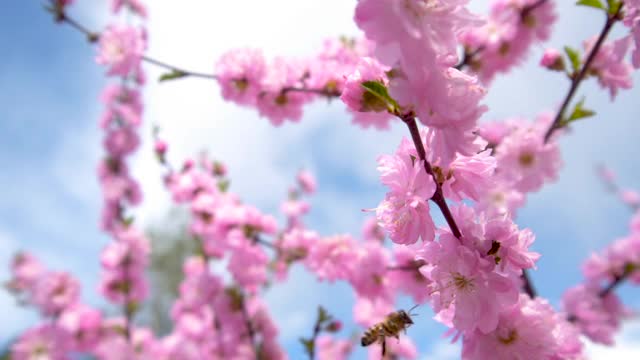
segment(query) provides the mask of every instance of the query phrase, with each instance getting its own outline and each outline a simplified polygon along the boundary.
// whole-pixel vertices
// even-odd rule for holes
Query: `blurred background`
[[[151,272],[155,296],[148,303],[140,320],[164,334],[171,327],[166,314],[178,284],[182,257],[191,251],[185,225],[188,220],[185,211],[173,207],[161,181],[161,170],[152,156],[151,123],[158,124],[170,146],[169,159],[175,163],[204,150],[228,165],[233,191],[265,212],[275,214],[300,168],[310,169],[317,177],[320,191],[311,199],[312,211],[306,223],[324,235],[348,232],[358,236],[365,216],[360,209],[375,207],[385,193],[375,169],[377,155],[393,151],[407,130],[397,122],[390,131],[363,130],[352,125],[341,103],[319,101],[307,107],[303,121],[275,128],[255,111],[222,102],[216,82],[193,78],[157,84],[161,69],[147,67],[149,81],[145,91],[145,119],[144,142],[130,165],[144,192],[145,200],[135,215],[155,244]],[[95,49],[71,28],[54,24],[40,1],[8,0],[0,27],[0,141],[0,281],[7,280],[10,258],[18,249],[32,252],[50,268],[72,272],[82,281],[84,301],[111,311],[96,291],[99,253],[108,240],[97,228],[101,199],[94,170],[103,150],[97,124],[101,109],[98,97],[105,82],[102,69],[94,63]],[[538,237],[533,249],[543,254],[532,276],[539,293],[557,305],[564,289],[581,281],[580,264],[588,255],[627,233],[630,210],[606,190],[594,172],[596,164],[605,164],[615,172],[622,187],[640,187],[639,156],[640,112],[638,89],[621,92],[612,104],[607,93],[590,80],[579,90],[597,116],[575,124],[572,133],[561,139],[564,165],[557,182],[532,195],[517,220],[519,226],[532,228]],[[352,21],[355,0],[313,0],[227,1],[184,0],[178,1],[149,1],[149,56],[192,70],[211,72],[218,57],[231,47],[261,47],[267,55],[306,56],[316,53],[325,38],[360,34]],[[311,333],[317,305],[322,305],[344,322],[343,338],[360,329],[350,320],[354,296],[346,284],[319,284],[300,267],[295,266],[288,282],[273,287],[264,295],[281,330],[280,338],[293,360],[302,358],[303,350],[297,339]],[[493,83],[486,100],[490,110],[482,119],[495,120],[516,116],[533,117],[539,112],[553,110],[558,106],[569,85],[567,80],[538,66],[544,47],[535,47],[528,62]],[[559,48],[565,45],[577,47],[601,28],[601,14],[568,1],[557,1],[558,20],[553,38],[547,45]],[[422,307],[417,325],[408,331],[426,359],[458,359],[459,349],[442,337],[444,328],[431,319],[428,308]],[[0,350],[39,318],[32,310],[19,307],[8,293],[0,290],[1,321]],[[630,321],[618,338],[618,348],[588,347],[593,358],[640,359],[640,322]],[[76,0],[69,13],[91,28],[100,29],[108,22],[107,2]],[[618,291],[628,306],[640,307],[639,290],[625,285]],[[472,1],[472,9],[485,14],[489,1]],[[358,349],[353,358],[363,358],[365,353]],[[242,136],[244,146],[238,147],[237,136]],[[612,38],[625,32],[619,27]]]

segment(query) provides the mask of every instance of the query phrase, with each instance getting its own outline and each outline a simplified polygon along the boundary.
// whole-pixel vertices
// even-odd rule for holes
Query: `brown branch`
[[[201,78],[217,80],[219,78],[215,74],[211,74],[198,72],[187,70],[167,63],[162,61],[157,60],[148,56],[144,55],[142,58],[142,60],[150,64],[154,65],[158,67],[164,68],[173,72],[182,74],[184,76],[197,77]]]
[[[607,13],[607,19],[603,28],[595,44],[591,50],[586,60],[578,74],[573,79],[569,90],[560,108],[555,117],[553,122],[548,129],[544,138],[544,142],[547,143],[555,130],[561,127],[560,124],[564,114],[569,104],[576,92],[580,84],[587,74],[591,65],[613,26],[619,19],[623,5],[621,4],[616,13],[611,15]]]
[[[339,90],[335,89],[317,88],[295,87],[286,87],[282,89],[282,93],[285,94],[289,92],[298,92],[315,94],[319,95],[324,96],[330,99],[340,97],[341,93]]]
[[[243,295],[242,305],[241,303],[243,318],[244,316],[245,323],[248,333],[249,340],[254,348],[255,354],[257,359],[261,356],[259,355],[260,348],[257,342],[256,331],[254,327],[249,314],[246,306],[246,302]]]
[[[62,10],[47,9],[55,14],[55,20],[61,23],[65,23],[69,25],[74,29],[86,36],[89,42],[96,43],[100,37],[100,33],[92,31],[70,16]],[[196,77],[216,80],[217,76],[214,74],[203,73],[184,69],[180,67],[169,64],[163,61],[157,60],[148,56],[144,55],[142,61],[159,67],[167,69],[173,72],[179,73],[185,76]]]
[[[598,295],[602,298],[606,297],[610,293],[617,287],[623,283],[637,268],[631,264],[626,264],[622,274],[614,276],[614,280],[599,292]]]
[[[423,260],[414,260],[403,265],[389,266],[386,269],[389,271],[415,271],[419,270],[422,266],[426,265],[426,262]]]
[[[426,152],[422,142],[415,118],[412,113],[400,117],[407,126],[410,132],[412,139],[420,160],[423,161],[425,170],[428,174],[432,176],[436,185],[436,189],[434,194],[431,199],[440,209],[446,221],[455,237],[459,239],[463,236],[462,235],[449,209],[443,194],[441,185],[426,158]]]
[[[523,270],[522,277],[523,283],[524,281],[523,288],[530,298],[534,299],[537,295],[537,293],[534,286],[532,281],[527,271],[528,270]]]

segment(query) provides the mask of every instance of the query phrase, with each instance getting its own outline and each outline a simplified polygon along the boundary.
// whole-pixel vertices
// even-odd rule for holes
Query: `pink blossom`
[[[216,66],[216,74],[221,87],[222,95],[225,100],[232,101],[242,105],[251,105],[255,104],[262,87],[261,83],[267,71],[265,60],[261,50],[247,49],[238,49],[230,51],[221,56]]]
[[[412,148],[405,138],[394,155],[383,155],[378,158],[378,170],[381,174],[381,181],[391,189],[375,211],[380,227],[387,231],[392,241],[401,244],[415,243],[420,238],[424,241],[431,241],[434,237],[434,225],[430,215],[428,201],[433,195],[436,189],[436,185],[431,175],[427,174],[423,162],[418,160],[411,154]]]
[[[290,263],[297,260],[303,259],[307,257],[312,247],[315,247],[315,244],[322,240],[316,232],[297,228],[295,228],[285,233],[282,239],[278,244],[279,248],[283,253],[285,262]]]
[[[320,335],[316,341],[317,352],[317,356],[319,360],[346,360],[351,352],[353,345],[351,341],[347,340],[342,340],[334,339],[330,336],[326,335]]]
[[[233,232],[228,236],[233,237],[229,241],[232,249],[232,254],[228,265],[228,269],[235,281],[250,293],[254,293],[258,291],[260,286],[264,285],[267,280],[267,266],[269,259],[263,248],[257,244],[252,244],[238,232]]]
[[[354,321],[363,327],[368,328],[384,320],[389,313],[395,311],[394,306],[388,299],[383,298],[369,299],[362,297],[357,297],[353,307],[353,315]]]
[[[418,358],[418,350],[410,337],[403,336],[398,340],[391,338],[386,338],[386,346],[387,354],[391,354],[391,358],[414,359]],[[384,360],[381,356],[381,344],[374,343],[368,347],[368,355],[367,359],[372,360]]]
[[[594,59],[590,68],[595,74],[601,86],[608,89],[612,100],[614,99],[619,89],[630,89],[633,84],[631,76],[632,66],[625,61],[625,57],[630,44],[630,39],[627,37],[608,43],[603,44]],[[595,37],[584,42],[585,54],[589,54],[596,41]]]
[[[57,315],[66,308],[76,303],[79,297],[80,289],[80,284],[71,274],[63,272],[46,272],[39,280],[35,289],[33,300],[34,304],[39,307],[43,314],[48,315]]]
[[[639,207],[640,205],[640,195],[637,191],[631,190],[623,190],[619,193],[623,201],[628,205],[632,207]]]
[[[121,85],[107,85],[104,89],[101,95],[101,102],[105,105],[106,109],[99,123],[101,128],[106,129],[118,123],[124,123],[128,125],[138,127],[141,123],[141,119],[143,108],[140,92],[136,89]]]
[[[108,153],[116,157],[124,156],[130,154],[136,150],[139,144],[139,138],[137,132],[130,128],[120,128],[120,129],[108,131],[104,140],[103,144]]]
[[[363,112],[355,111],[348,109],[352,116],[352,123],[357,125],[365,129],[372,127],[379,130],[385,130],[389,129],[389,125],[393,118],[393,116],[387,112]]]
[[[344,280],[350,277],[354,270],[358,254],[355,250],[355,242],[349,235],[337,235],[329,237],[323,238],[317,242],[311,249],[305,261],[306,266],[317,275],[320,280],[334,281],[340,279]]]
[[[304,75],[305,70],[301,63],[281,58],[276,58],[269,66],[269,70],[263,78],[261,84],[262,91],[258,97],[256,104],[260,115],[268,118],[274,126],[280,126],[287,120],[298,122],[302,117],[302,112],[303,105],[311,99],[311,95],[296,91],[288,91],[287,88],[296,88],[301,87],[300,82]]]
[[[439,182],[442,181],[443,190],[445,197],[460,201],[466,198],[479,201],[482,195],[488,191],[493,185],[493,177],[496,166],[496,159],[491,155],[489,150],[470,156],[457,155],[447,169],[438,168],[436,172]]]
[[[457,152],[463,155],[472,155],[482,149],[484,145],[477,144],[474,132],[478,118],[488,109],[480,103],[486,92],[485,88],[478,83],[477,79],[453,68],[448,68],[438,72],[431,71],[427,74],[411,78],[401,74],[390,81],[390,93],[405,108],[414,109],[421,123],[429,127],[428,136],[433,159],[446,163],[451,161]]]
[[[138,0],[111,0],[111,6],[113,14],[119,13],[124,6],[125,6],[131,11],[135,13],[144,18],[147,17],[147,10],[145,6],[142,1]]]
[[[96,59],[97,63],[108,67],[108,75],[127,76],[132,72],[138,70],[143,55],[146,48],[146,34],[142,29],[129,26],[121,26],[113,25],[106,28],[102,33],[100,37],[100,42],[99,51]]]
[[[521,358],[524,356],[531,359],[548,360],[571,359],[580,358],[582,347],[579,339],[579,335],[573,326],[566,322],[562,314],[555,313],[553,309],[545,300],[538,298],[532,300],[527,295],[521,294],[518,302],[501,313],[496,327],[489,332],[476,331],[464,333],[463,340],[462,359],[487,360],[508,360]]]
[[[427,268],[420,268],[424,275],[432,281],[430,288],[431,301],[440,321],[461,331],[472,331],[476,328],[484,334],[492,331],[497,327],[500,312],[517,301],[518,289],[515,279],[493,272],[494,264],[483,258],[474,250],[460,244],[459,240],[452,236],[441,237],[439,243],[435,242],[426,243],[417,258],[422,259],[433,267]]]
[[[156,153],[161,155],[165,153],[166,153],[167,149],[168,149],[168,145],[166,141],[159,139],[155,141],[154,145],[154,149]]]
[[[421,1],[411,1],[401,2],[386,0],[382,1],[370,0],[360,0],[357,5],[355,19],[357,25],[364,31],[367,38],[373,40],[378,46],[375,51],[384,58],[386,62],[393,63],[400,58],[404,61],[409,61],[411,55],[426,54],[434,58],[429,64],[438,62],[454,66],[457,57],[456,50],[456,34],[464,27],[479,23],[477,19],[464,7],[468,1],[462,0],[447,2],[428,3]],[[398,45],[392,51],[392,45]]]
[[[145,278],[145,268],[148,263],[148,257],[150,250],[150,246],[143,234],[133,227],[129,227],[125,229],[116,229],[113,234],[116,240],[105,247],[101,255],[101,261],[103,270],[99,286],[100,292],[108,299],[115,303],[120,304],[132,302],[140,302],[147,296],[148,290],[148,285]]]
[[[589,337],[592,341],[609,345],[614,345],[613,335],[619,330],[623,319],[629,312],[622,304],[618,298],[613,292],[604,297],[600,296],[598,287],[579,285],[568,290],[564,294],[562,300],[564,310],[568,313],[573,322],[580,330],[584,334]]]
[[[281,211],[288,217],[292,219],[296,219],[308,213],[310,209],[310,205],[308,202],[299,200],[287,200],[281,204]]]
[[[624,3],[624,18],[623,23],[631,30],[629,37],[633,39],[635,47],[632,51],[632,63],[635,69],[640,68],[640,2],[637,0],[626,0]]]
[[[45,272],[45,268],[36,257],[29,253],[25,252],[19,252],[14,257],[11,264],[12,278],[8,284],[11,289],[19,291],[25,291],[29,293],[34,293],[37,282]]]
[[[342,37],[338,38],[328,38],[323,43],[322,49],[317,57],[323,60],[333,60],[341,63],[354,65],[361,59],[359,58],[370,56],[374,49],[374,44],[369,40],[363,37],[355,38]]]
[[[603,282],[611,282],[627,273],[629,264],[636,264],[640,263],[640,233],[631,233],[630,235],[614,241],[603,251],[599,254],[594,253],[583,265],[582,269],[584,275],[591,284],[598,285]],[[630,274],[630,281],[636,283],[640,283],[640,272],[636,271]]]
[[[506,73],[513,67],[521,63],[534,43],[547,40],[550,35],[552,26],[556,18],[554,11],[555,3],[547,1],[534,7],[523,16],[523,10],[527,7],[535,5],[538,0],[494,0],[491,5],[491,9],[488,21],[481,27],[469,27],[460,37],[461,42],[470,49],[483,49],[467,60],[472,71],[476,73],[486,83],[490,82],[497,73]]]
[[[493,188],[486,192],[476,205],[476,208],[489,214],[502,215],[509,214],[515,218],[518,209],[524,205],[526,200],[525,196],[522,192],[515,190],[508,184],[498,183]]]
[[[306,170],[301,170],[297,175],[297,179],[298,183],[303,191],[308,194],[313,194],[316,190],[317,186],[316,181],[312,173]]]
[[[383,248],[379,243],[368,242],[363,247],[358,249],[354,267],[358,271],[353,271],[350,275],[349,280],[358,295],[358,296],[371,299],[381,297],[391,299],[392,295],[390,291],[391,285],[387,269],[390,263],[390,257],[387,249]]]
[[[425,291],[429,284],[430,280],[424,276],[419,267],[426,265],[422,260],[416,260],[416,251],[407,246],[401,245],[393,245],[394,264],[388,274],[389,282],[393,288],[399,290],[412,297],[415,303],[420,304],[425,302],[428,298],[429,293]]]
[[[498,164],[497,173],[501,179],[507,183],[511,183],[516,190],[523,192],[530,192],[539,190],[544,183],[555,179],[561,165],[560,153],[557,144],[553,141],[543,143],[544,132],[536,128],[523,125],[520,129],[513,132],[496,148],[496,157]],[[545,113],[538,118],[538,123],[546,121],[548,117]]]
[[[562,55],[559,50],[558,50],[554,48],[547,48],[544,53],[542,59],[541,57],[540,65],[541,65],[548,68],[552,68],[557,67],[558,62],[563,60],[562,59]]]
[[[540,65],[552,71],[560,71],[565,72],[566,68],[564,60],[560,51],[554,48],[547,48],[544,53],[542,59],[541,57]]]
[[[343,102],[353,111],[360,112],[385,112],[389,109],[385,101],[373,95],[363,87],[363,83],[368,82],[376,82],[384,86],[388,83],[387,77],[385,73],[388,69],[381,64],[376,60],[372,58],[365,57],[360,60],[357,65],[354,72],[347,77],[343,91],[340,97]]]
[[[69,359],[68,354],[71,349],[71,338],[67,332],[53,324],[44,324],[27,330],[11,347],[11,359],[18,360],[32,360],[36,359],[59,360],[65,360]]]
[[[484,122],[479,125],[478,134],[484,139],[492,146],[494,147],[500,144],[504,138],[512,132],[512,128],[507,121],[494,121],[490,122]]]
[[[73,346],[82,351],[88,351],[92,349],[100,339],[101,328],[102,324],[102,317],[101,312],[83,304],[75,304],[65,309],[58,319],[57,324],[63,329],[73,336],[75,345]]]
[[[385,238],[385,235],[382,229],[378,225],[376,217],[369,217],[364,221],[362,229],[362,238],[366,241],[383,242]]]

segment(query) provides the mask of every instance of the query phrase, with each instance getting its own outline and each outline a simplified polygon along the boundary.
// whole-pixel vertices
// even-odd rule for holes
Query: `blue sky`
[[[78,273],[84,286],[82,297],[92,304],[102,304],[95,290],[98,271],[97,254],[108,240],[98,229],[100,198],[94,172],[101,153],[101,140],[96,123],[101,110],[97,98],[104,83],[103,70],[93,63],[94,51],[75,31],[53,24],[38,1],[9,0],[0,29],[0,46],[4,50],[0,70],[0,161],[4,169],[0,174],[0,279],[6,279],[10,253],[22,248],[33,252],[52,268]],[[390,132],[363,131],[350,125],[341,104],[321,101],[309,106],[302,122],[274,128],[253,111],[222,102],[216,84],[200,79],[188,79],[160,85],[151,80],[146,93],[146,124],[159,123],[170,144],[173,162],[205,148],[229,165],[233,190],[265,211],[275,212],[299,168],[306,167],[317,173],[320,191],[311,201],[314,207],[308,223],[325,235],[347,232],[359,234],[363,208],[375,207],[385,191],[377,179],[375,159],[379,154],[392,152],[406,131],[397,123]],[[592,79],[579,92],[599,115],[575,125],[573,132],[561,140],[565,165],[557,182],[531,197],[517,220],[521,227],[531,227],[538,236],[534,248],[543,255],[532,277],[540,293],[556,304],[564,289],[581,280],[579,266],[589,253],[626,234],[630,211],[602,187],[593,170],[596,164],[605,163],[618,173],[620,183],[627,188],[639,185],[640,174],[635,157],[640,153],[640,112],[637,89],[621,93],[613,104]],[[325,37],[359,33],[350,21],[355,1],[272,0],[252,2],[250,12],[239,1],[221,6],[202,0],[154,3],[150,9],[150,55],[195,70],[211,72],[216,58],[228,48],[244,46],[262,47],[268,55],[311,55]],[[322,304],[341,318],[350,318],[353,295],[347,286],[308,285],[314,281],[298,268],[287,285],[270,290],[266,297],[282,327],[282,340],[296,360],[301,354],[296,338],[311,331],[316,304]],[[531,117],[541,111],[552,110],[561,100],[569,85],[566,80],[536,66],[544,47],[535,47],[529,62],[494,82],[486,99],[491,111],[483,117],[489,120],[521,115]],[[147,191],[137,217],[146,224],[162,221],[169,204],[147,138],[132,165]],[[603,19],[593,11],[562,1],[558,12],[562,15],[549,45],[560,47],[566,44],[575,46],[598,30]],[[418,324],[409,333],[433,359],[456,358],[441,341],[441,329],[424,309]],[[15,307],[11,298],[2,291],[0,305],[6,315],[0,334],[0,344],[37,320],[31,311]],[[104,7],[80,0],[72,12],[97,28],[104,23]],[[619,292],[630,305],[639,306],[637,290],[625,285]],[[632,357],[640,351],[628,333],[624,341]],[[239,149],[234,139],[240,133],[249,145]],[[474,9],[485,9],[487,1],[474,1]],[[160,71],[149,67],[150,79],[156,78]],[[612,355],[595,350],[596,359]],[[355,328],[348,325],[345,336]]]

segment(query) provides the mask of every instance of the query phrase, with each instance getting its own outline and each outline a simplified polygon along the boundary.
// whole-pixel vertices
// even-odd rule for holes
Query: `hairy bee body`
[[[376,342],[381,343],[382,345],[382,355],[384,356],[386,351],[385,340],[388,337],[392,337],[399,339],[400,331],[406,331],[406,328],[413,324],[411,317],[403,310],[390,313],[386,316],[385,320],[374,325],[367,330],[363,335],[361,339],[361,346],[368,346]]]

